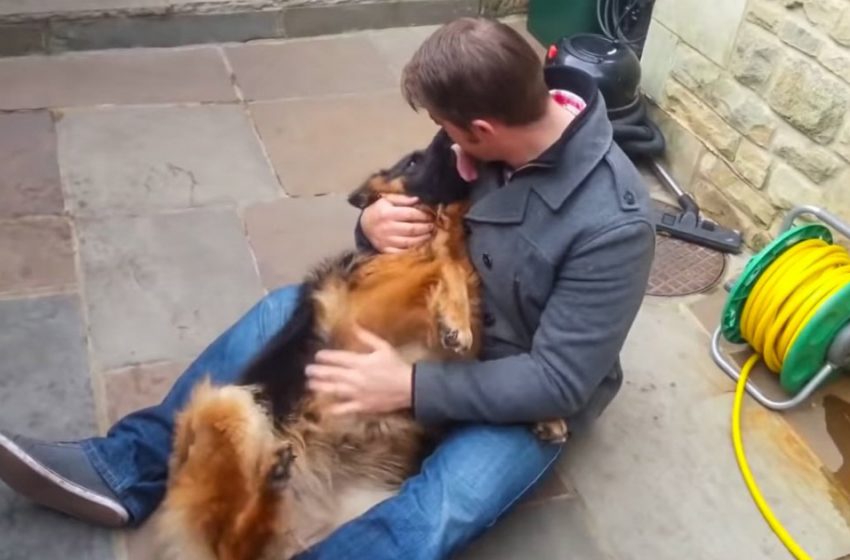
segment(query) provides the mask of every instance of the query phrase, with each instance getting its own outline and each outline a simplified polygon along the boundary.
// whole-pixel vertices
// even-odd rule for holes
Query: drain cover
[[[723,253],[694,244],[669,237],[658,235],[656,239],[656,253],[651,271],[647,295],[672,297],[700,293],[713,287],[722,279],[726,264],[726,258]]]

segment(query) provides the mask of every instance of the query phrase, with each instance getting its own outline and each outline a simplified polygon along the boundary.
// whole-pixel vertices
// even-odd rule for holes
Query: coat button
[[[489,254],[487,253],[483,253],[482,256],[482,260],[487,269],[492,269],[492,264],[493,266],[492,260]]]
[[[487,312],[485,312],[482,320],[484,327],[492,327],[495,323],[495,318],[491,313]]]
[[[635,203],[636,199],[635,200],[635,195],[630,191],[626,191],[624,195],[624,200],[627,204],[632,205]]]

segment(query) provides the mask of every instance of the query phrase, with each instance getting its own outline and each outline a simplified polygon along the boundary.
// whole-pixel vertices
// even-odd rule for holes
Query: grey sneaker
[[[7,437],[0,433],[0,478],[16,492],[43,506],[59,511],[84,521],[112,528],[122,527],[128,524],[129,514],[93,467],[79,444],[45,442],[17,436]]]

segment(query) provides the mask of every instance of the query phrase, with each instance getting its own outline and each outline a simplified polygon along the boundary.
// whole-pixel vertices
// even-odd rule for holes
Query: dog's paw
[[[296,457],[290,444],[282,444],[274,453],[275,457],[271,468],[268,475],[268,481],[271,487],[281,487],[285,485],[291,477],[291,470],[292,464]]]
[[[466,329],[460,329],[447,325],[442,319],[439,323],[439,336],[441,345],[446,349],[456,353],[461,354],[468,352],[472,348],[473,336],[470,330]]]
[[[565,443],[569,436],[569,430],[566,421],[562,420],[552,420],[550,421],[540,422],[534,425],[533,432],[538,439],[550,443]]]

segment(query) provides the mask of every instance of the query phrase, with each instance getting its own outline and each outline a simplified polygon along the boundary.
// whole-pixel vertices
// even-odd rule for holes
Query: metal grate
[[[664,236],[657,236],[656,253],[652,268],[647,291],[647,295],[670,297],[681,296],[703,292],[715,286],[723,277],[726,265],[726,258],[723,253],[694,244]]]

